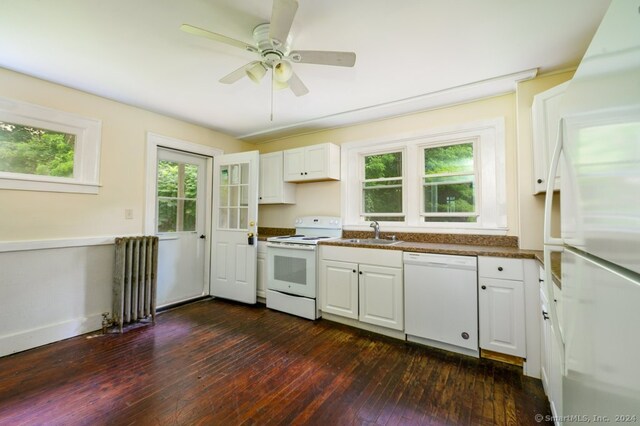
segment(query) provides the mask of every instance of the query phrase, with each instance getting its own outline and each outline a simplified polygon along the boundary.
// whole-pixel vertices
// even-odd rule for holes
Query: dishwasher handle
[[[443,268],[452,269],[467,270],[471,270],[475,271],[477,269],[475,265],[469,265],[453,263],[437,262],[413,261],[415,262],[409,261],[404,261],[404,265],[411,265],[428,267]]]

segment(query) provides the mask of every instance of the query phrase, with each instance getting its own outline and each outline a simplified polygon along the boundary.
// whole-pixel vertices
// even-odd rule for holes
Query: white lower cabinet
[[[321,311],[358,320],[358,265],[354,263],[326,260],[320,262],[321,290],[321,300],[322,298]]]
[[[322,312],[358,320],[358,321],[395,330],[404,330],[402,264],[402,252],[386,250],[338,247],[334,246],[320,246],[320,271],[319,275],[321,306]]]
[[[257,296],[262,298],[266,298],[267,271],[266,246],[266,242],[260,241],[262,242],[258,242],[257,255]]]
[[[522,277],[522,261],[515,259],[502,259],[479,257],[478,261],[479,269],[478,291],[479,314],[479,338],[480,348],[492,351],[524,358],[526,357],[525,302],[524,291],[524,284],[523,280],[505,279],[500,279],[505,276],[510,278]]]

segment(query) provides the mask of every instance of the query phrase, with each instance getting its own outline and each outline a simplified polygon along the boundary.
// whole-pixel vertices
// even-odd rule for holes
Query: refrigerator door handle
[[[559,163],[559,159],[563,148],[563,136],[564,119],[560,119],[556,144],[554,150],[548,176],[547,181],[547,185],[545,198],[544,219],[544,244],[557,245],[563,245],[563,241],[562,238],[555,238],[551,236],[551,217],[553,201],[553,195],[555,178]]]
[[[545,281],[547,292],[547,296],[549,301],[548,306],[548,315],[551,321],[552,326],[555,330],[555,334],[560,354],[561,364],[561,370],[565,375],[565,352],[564,339],[561,331],[558,317],[557,304],[553,303],[556,298],[554,294],[554,287],[551,268],[551,252],[558,252],[562,253],[565,249],[561,246],[544,246],[544,259]]]

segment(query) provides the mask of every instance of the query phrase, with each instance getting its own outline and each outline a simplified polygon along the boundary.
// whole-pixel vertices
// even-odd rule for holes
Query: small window
[[[365,221],[371,220],[400,222],[405,221],[403,197],[403,156],[402,151],[363,156],[364,178],[362,182],[362,204],[361,215]]]
[[[76,135],[0,121],[0,171],[5,172],[47,176],[68,177],[73,177],[75,144]]]
[[[98,193],[98,188],[101,122],[95,120],[22,102],[0,98],[0,188],[10,189],[63,192]]]
[[[477,218],[476,209],[476,170],[474,158],[474,142],[467,142],[435,147],[428,147],[423,149],[424,165],[424,170],[422,178],[422,215],[425,222],[476,222]]]

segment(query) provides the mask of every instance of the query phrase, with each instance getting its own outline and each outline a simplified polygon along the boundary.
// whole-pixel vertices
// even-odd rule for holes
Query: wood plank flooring
[[[338,425],[365,424],[412,425],[434,424],[509,425],[537,424],[535,414],[551,415],[540,381],[524,377],[520,368],[488,360],[477,360],[392,339],[322,320],[313,322],[266,309],[209,299],[159,314],[156,325],[136,327],[121,335],[81,336],[0,359],[0,425],[58,424],[63,425],[141,424],[175,425],[298,424]]]

